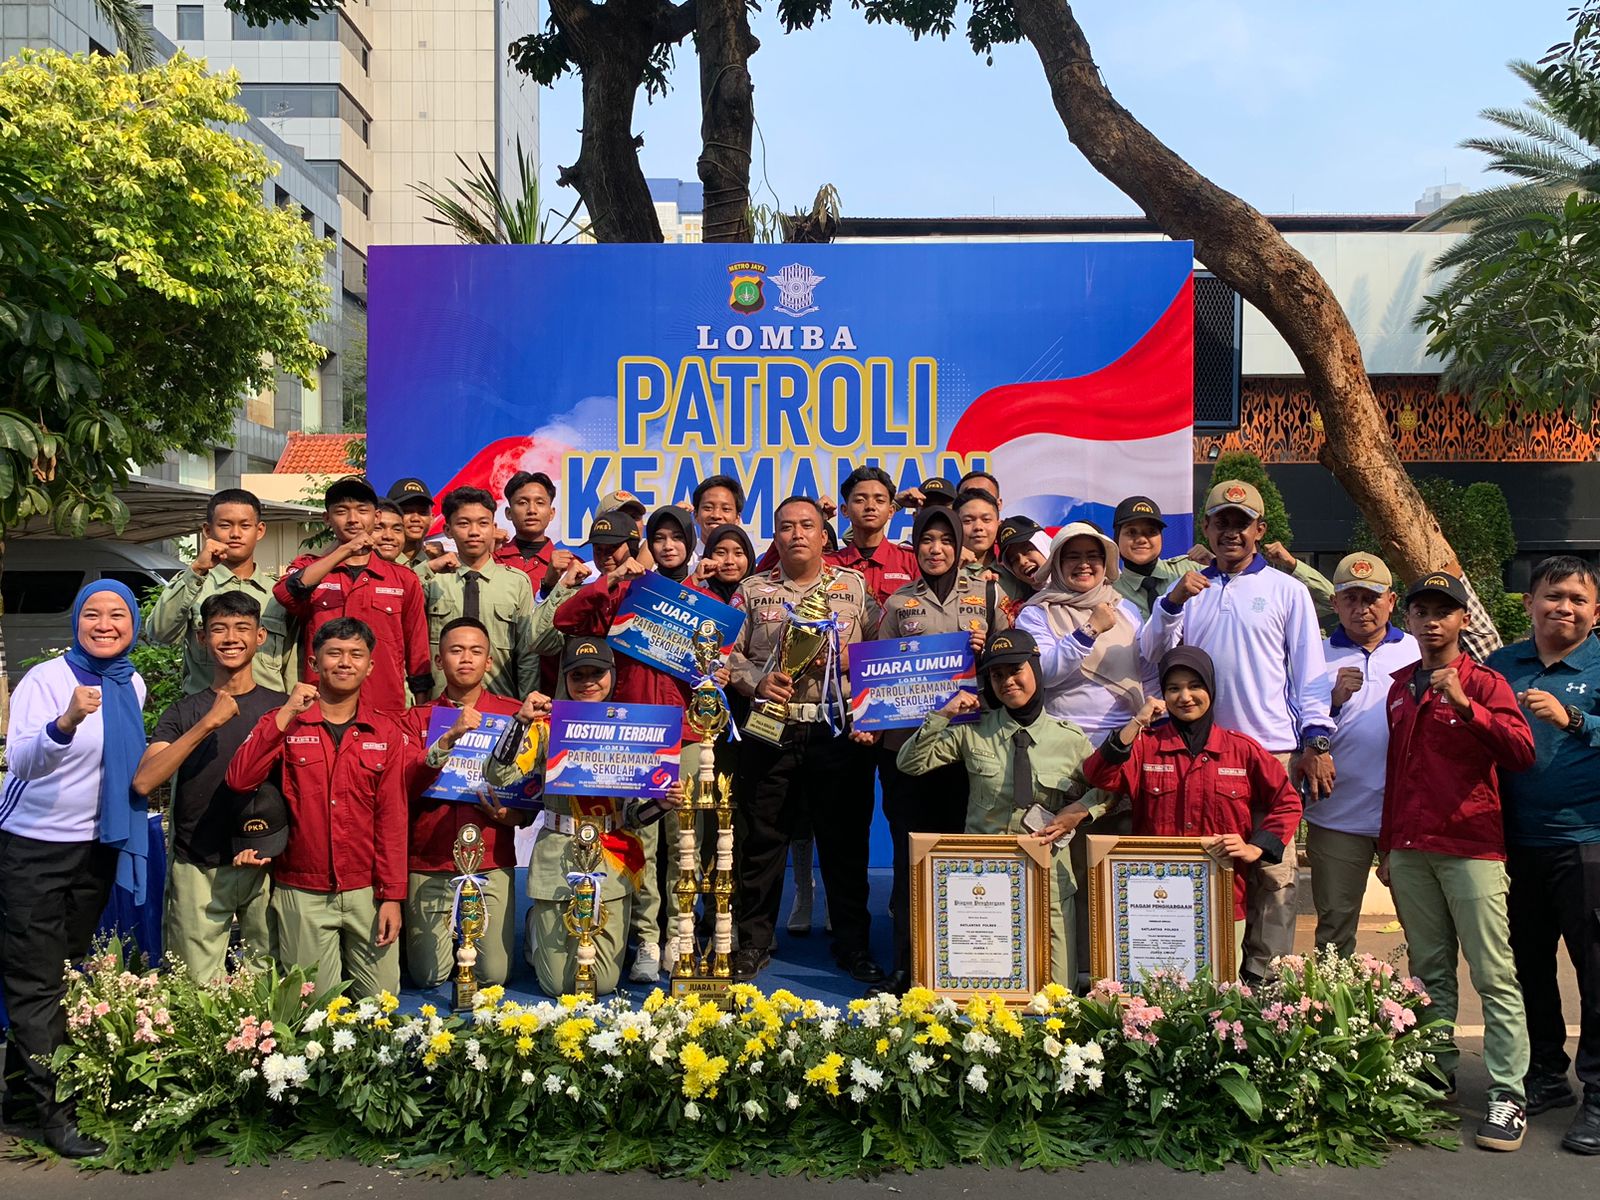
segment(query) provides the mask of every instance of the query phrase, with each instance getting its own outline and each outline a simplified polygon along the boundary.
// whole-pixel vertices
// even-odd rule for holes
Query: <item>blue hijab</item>
[[[116,885],[132,894],[135,904],[143,904],[146,898],[149,827],[145,798],[135,795],[132,786],[134,774],[147,743],[139,699],[133,684],[136,672],[127,652],[108,657],[95,656],[80,642],[79,625],[82,609],[92,595],[110,592],[126,602],[133,618],[133,645],[137,642],[141,621],[140,607],[129,587],[111,580],[100,580],[83,586],[71,609],[73,643],[64,655],[79,677],[95,676],[102,695],[101,714],[104,733],[99,801],[98,840],[119,850]]]

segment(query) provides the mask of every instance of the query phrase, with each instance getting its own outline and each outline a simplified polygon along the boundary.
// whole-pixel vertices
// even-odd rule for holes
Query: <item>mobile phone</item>
[[[1053,820],[1056,814],[1039,804],[1035,803],[1023,814],[1022,825],[1025,831],[1034,834],[1042,833]]]

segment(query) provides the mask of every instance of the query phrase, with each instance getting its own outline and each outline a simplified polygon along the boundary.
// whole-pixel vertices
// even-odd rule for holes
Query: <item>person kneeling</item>
[[[970,693],[961,693],[926,719],[915,735],[900,748],[896,761],[901,772],[920,776],[947,764],[964,762],[970,779],[965,830],[969,834],[1033,834],[1051,845],[1104,810],[1074,798],[1086,792],[1079,768],[1092,750],[1087,737],[1072,722],[1046,714],[1038,646],[1029,633],[1011,628],[990,639],[978,667],[986,705],[976,724],[951,725],[951,718],[980,710],[980,701]],[[1074,905],[1076,887],[1067,854],[1056,853],[1051,871],[1052,979],[1068,988],[1075,982]],[[1053,815],[1044,823],[1040,808]]]
[[[1211,656],[1196,646],[1178,646],[1162,657],[1159,672],[1163,697],[1150,699],[1084,763],[1083,774],[1094,787],[1132,796],[1132,833],[1139,836],[1200,837],[1220,846],[1234,862],[1235,960],[1240,960],[1245,933],[1247,874],[1244,868],[1255,861],[1278,862],[1299,825],[1302,804],[1281,763],[1249,736],[1214,724],[1215,678]]]
[[[566,926],[573,877],[581,872],[573,843],[582,817],[602,824],[602,877],[596,897],[603,919],[592,934],[596,955],[593,965],[596,992],[603,995],[615,990],[619,981],[630,922],[632,896],[645,865],[642,847],[635,831],[654,822],[682,802],[682,783],[675,783],[661,800],[545,795],[545,810],[535,822],[535,840],[528,872],[528,893],[532,903],[528,918],[527,953],[542,990],[553,997],[572,993],[578,969],[578,941]],[[562,656],[561,675],[570,700],[596,703],[611,700],[617,668],[610,646],[596,637],[571,638]],[[485,764],[485,779],[494,787],[512,786],[526,775],[545,771],[543,758],[526,770],[491,757]],[[520,719],[531,723],[550,716],[551,701],[537,692],[526,699],[519,712]]]

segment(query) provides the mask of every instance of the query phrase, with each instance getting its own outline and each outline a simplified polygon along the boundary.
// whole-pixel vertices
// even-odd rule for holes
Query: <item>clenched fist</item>
[[[1175,606],[1180,608],[1189,600],[1212,585],[1200,572],[1188,571],[1180,578],[1169,593],[1167,599]]]
[[[286,702],[279,710],[276,722],[280,731],[287,729],[289,723],[309,709],[318,699],[319,693],[316,685],[302,682],[295,685]]]
[[[71,734],[87,717],[100,710],[103,695],[98,687],[79,686],[74,689],[66,711],[56,721],[57,728],[63,733]]]

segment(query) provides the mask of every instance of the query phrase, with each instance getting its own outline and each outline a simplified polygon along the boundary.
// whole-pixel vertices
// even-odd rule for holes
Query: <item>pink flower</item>
[[[109,1015],[110,1007],[107,1002],[101,1001],[96,1003],[92,1011],[94,1017],[99,1018]]]
[[[1381,1016],[1388,1024],[1391,1031],[1396,1035],[1403,1033],[1405,1029],[1415,1025],[1416,1019],[1414,1012],[1392,999],[1384,998],[1380,1006]]]
[[[315,984],[311,981],[306,981],[301,986],[300,994],[302,998],[309,997],[315,990]]]
[[[277,1044],[275,1039],[269,1037],[261,1042],[258,1048],[260,1054],[265,1055],[270,1055],[275,1049]]]

